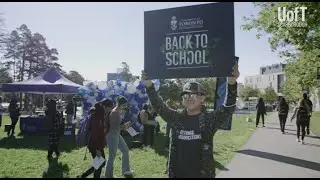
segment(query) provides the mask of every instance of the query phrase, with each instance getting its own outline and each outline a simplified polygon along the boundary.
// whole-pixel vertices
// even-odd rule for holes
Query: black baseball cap
[[[117,98],[117,102],[119,105],[123,105],[128,103],[128,100],[123,96],[118,96]]]
[[[190,82],[186,83],[183,87],[183,89],[180,95],[180,96],[184,96],[182,95],[190,93],[194,94],[198,94],[205,95],[204,89],[203,88],[201,84],[197,82]]]
[[[102,105],[107,107],[111,107],[115,104],[114,103],[112,100],[108,99],[103,99],[101,102]]]

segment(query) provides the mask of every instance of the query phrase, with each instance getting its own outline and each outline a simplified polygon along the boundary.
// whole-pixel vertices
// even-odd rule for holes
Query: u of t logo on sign
[[[297,7],[293,10],[286,9],[288,8],[286,7],[278,7],[278,19],[280,23],[279,26],[282,27],[305,27],[307,26],[306,17],[306,13],[307,7]]]

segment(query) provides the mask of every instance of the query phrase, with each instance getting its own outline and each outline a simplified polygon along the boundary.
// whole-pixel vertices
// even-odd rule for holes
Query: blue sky
[[[59,53],[59,61],[65,71],[75,70],[81,73],[86,79],[93,80],[105,80],[107,72],[115,72],[116,68],[120,67],[121,62],[125,61],[129,64],[132,73],[138,76],[143,68],[144,56],[144,11],[199,4],[205,4],[198,2],[121,2],[117,3],[101,2],[91,3],[87,2],[68,3],[56,2],[28,3],[6,2],[0,2],[0,11],[4,13],[6,29],[10,31],[18,27],[22,24],[26,24],[30,28],[33,33],[38,32],[45,37],[48,45],[52,48],[57,48]],[[256,31],[245,32],[239,28],[244,22],[241,17],[257,13],[259,9],[255,9],[251,2],[239,2],[235,4],[235,33],[236,55],[240,57],[239,63],[241,75],[239,81],[243,82],[245,76],[257,74],[260,66],[282,62],[276,53],[271,52],[269,44],[266,37],[260,39],[256,39]]]

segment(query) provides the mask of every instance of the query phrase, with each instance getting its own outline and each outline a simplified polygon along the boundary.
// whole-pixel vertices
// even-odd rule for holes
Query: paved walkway
[[[305,138],[305,145],[301,145],[301,143],[296,142],[296,132],[295,119],[292,123],[290,122],[291,114],[288,118],[286,128],[286,134],[281,134],[279,122],[276,113],[269,115],[266,125],[266,127],[258,129],[240,151],[238,151],[234,158],[226,167],[227,171],[221,171],[216,178],[320,178],[320,138],[312,136]]]

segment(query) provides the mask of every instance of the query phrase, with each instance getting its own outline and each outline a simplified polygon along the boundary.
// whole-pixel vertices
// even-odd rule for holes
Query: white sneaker
[[[127,171],[123,173],[123,176],[132,176],[133,175],[133,171]]]
[[[295,141],[300,142],[300,139],[298,139]]]
[[[304,145],[304,140],[303,141],[302,139],[301,144]]]

